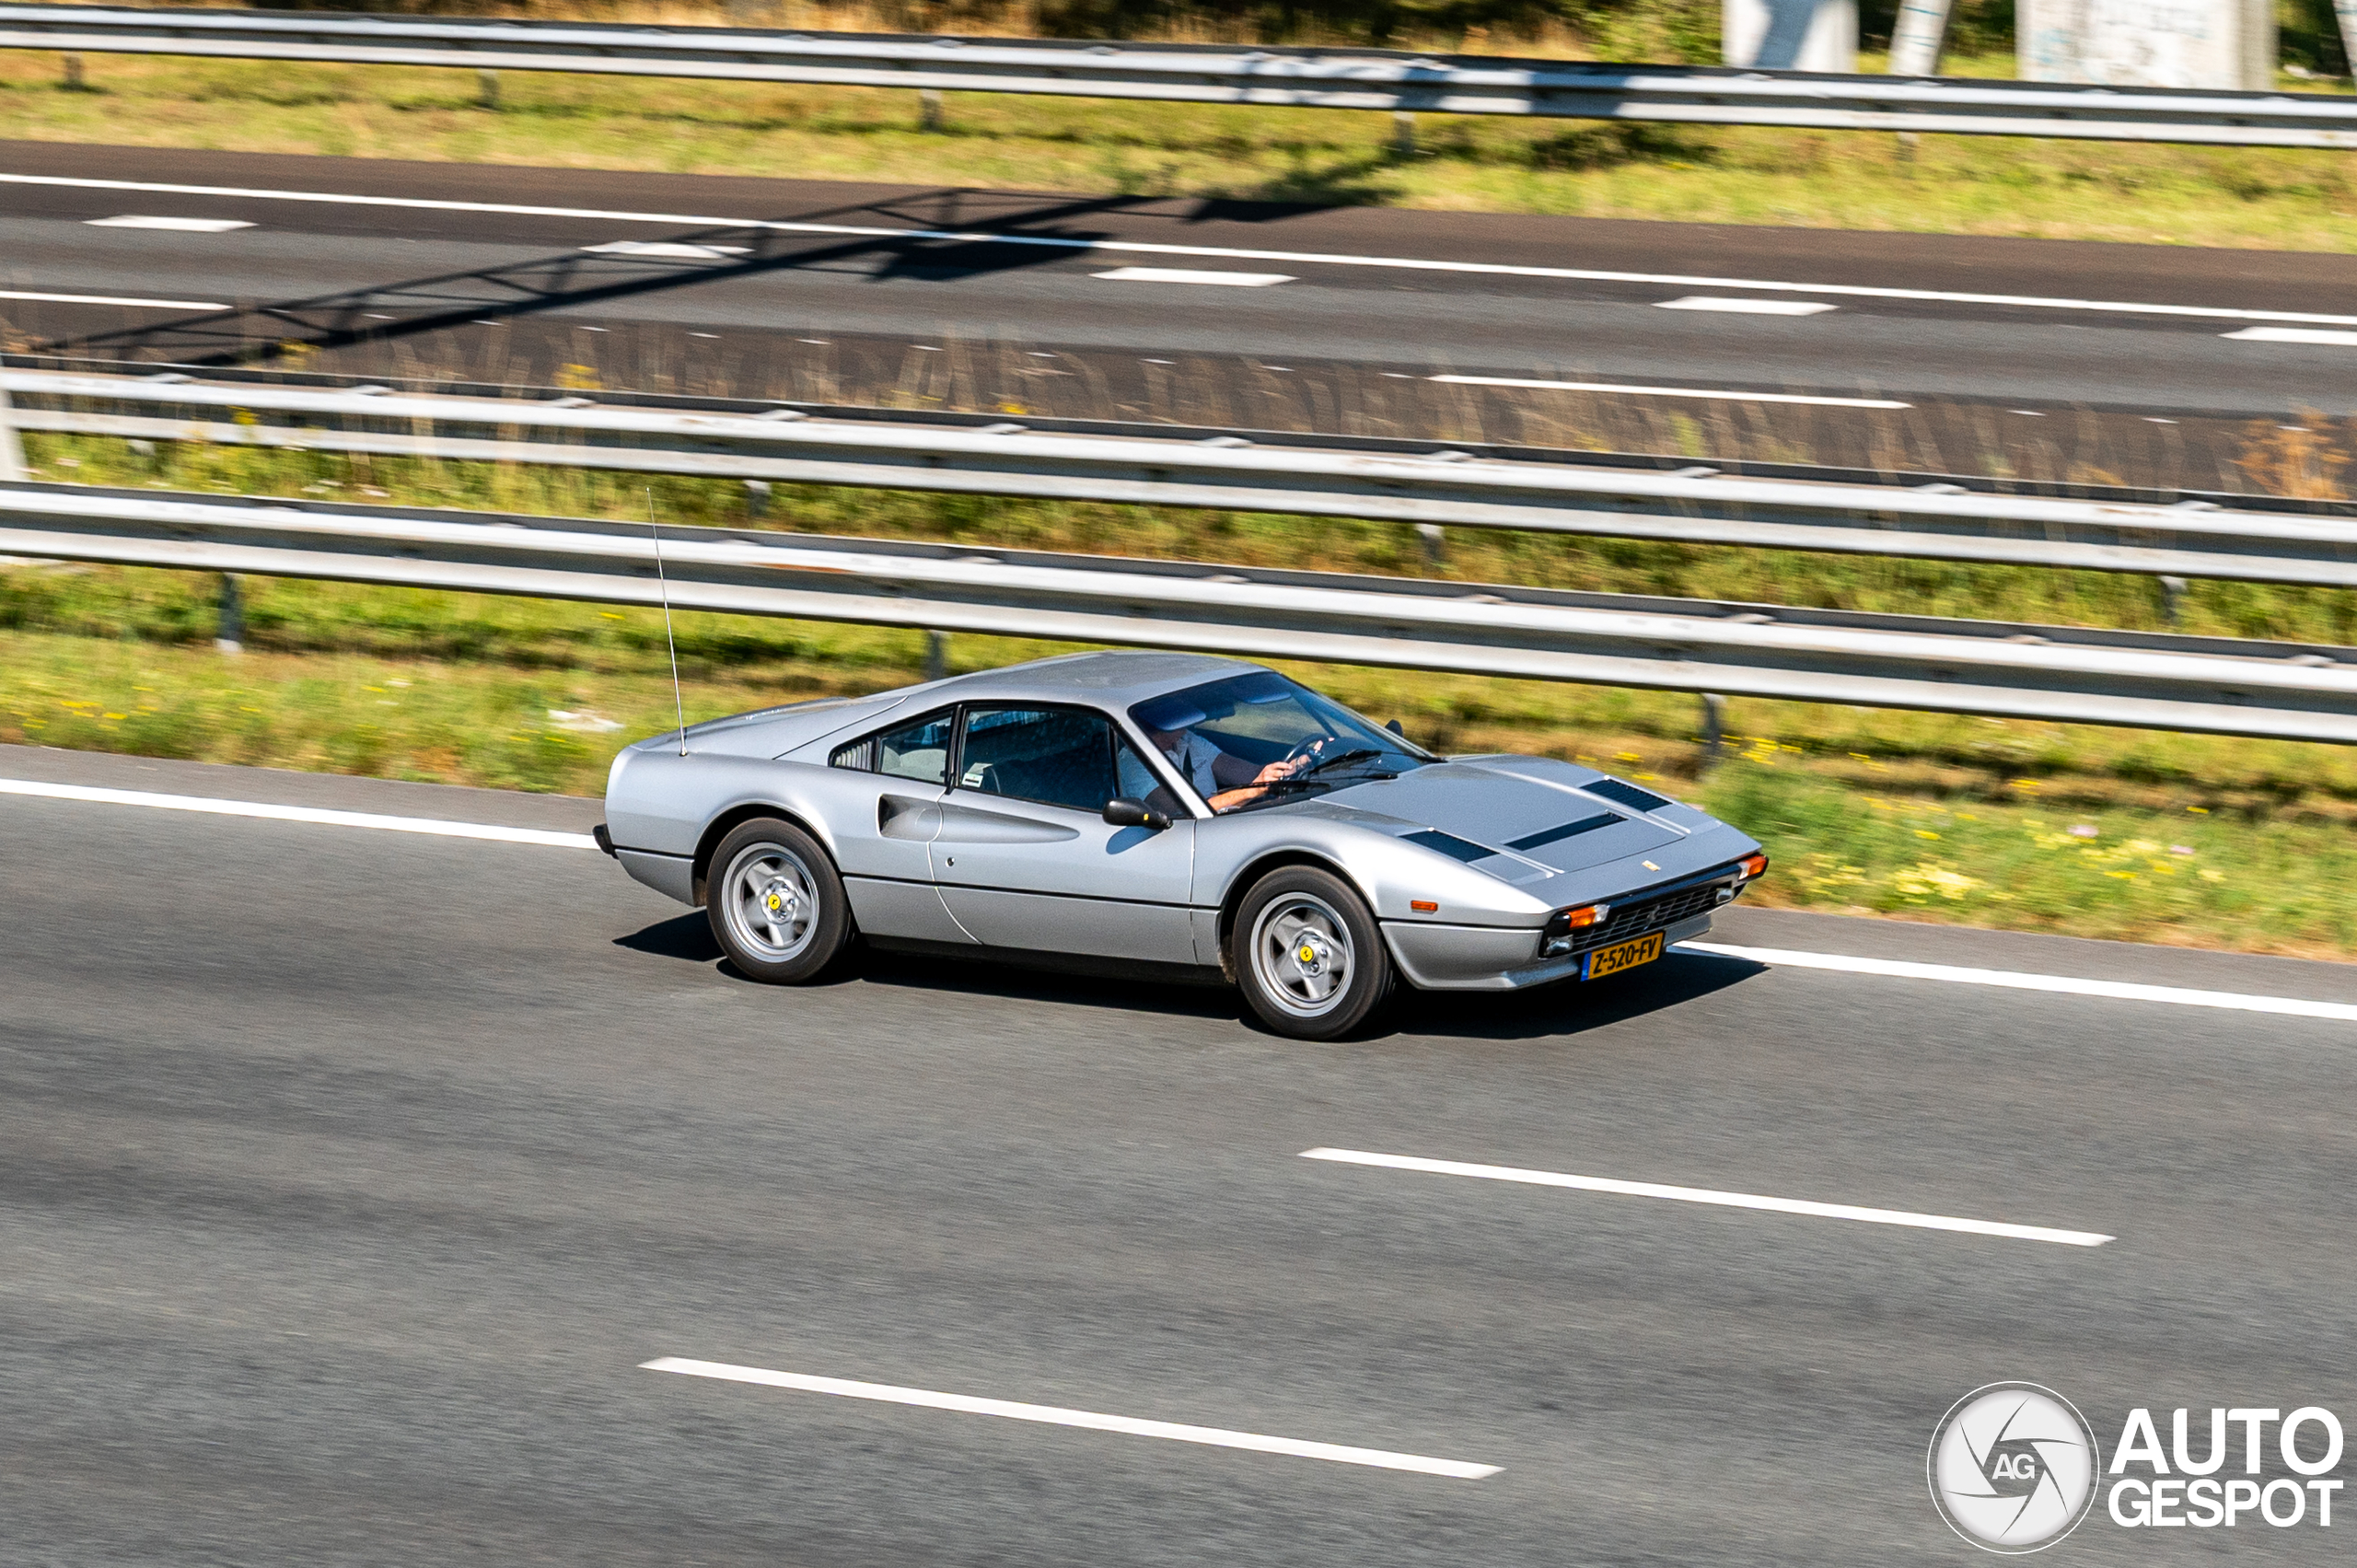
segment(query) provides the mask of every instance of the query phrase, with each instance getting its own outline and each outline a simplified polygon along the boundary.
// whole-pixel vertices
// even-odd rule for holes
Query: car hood
[[[1338,790],[1323,798],[1511,854],[1558,871],[1579,870],[1671,845],[1711,819],[1686,807],[1666,807],[1669,819],[1643,814],[1585,792],[1578,785],[1603,777],[1592,771],[1545,759],[1501,758],[1436,763],[1409,771],[1395,779]],[[1529,842],[1576,825],[1583,830],[1539,842]]]

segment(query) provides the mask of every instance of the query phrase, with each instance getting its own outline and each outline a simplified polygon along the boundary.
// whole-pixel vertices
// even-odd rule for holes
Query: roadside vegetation
[[[2095,935],[2331,957],[2356,950],[2357,757],[2343,749],[1747,701],[1728,704],[1728,742],[1707,769],[1697,701],[1686,696],[1356,668],[1315,668],[1303,675],[1442,751],[1511,749],[1572,757],[1668,787],[1735,819],[1769,843],[1781,869],[1761,890],[1770,903]],[[595,796],[614,749],[673,722],[660,616],[637,610],[263,578],[245,582],[247,653],[215,653],[217,580],[199,575],[84,566],[0,566],[0,741]],[[2162,599],[2145,579],[1455,531],[1443,572],[1467,579],[2147,627],[2161,624]],[[1413,531],[1389,525],[781,486],[761,526],[811,531],[1408,575],[1428,571]],[[621,517],[639,516],[644,482],[627,477],[175,445],[141,456],[117,441],[32,436],[30,458],[47,480]],[[921,633],[682,614],[679,637],[691,720],[808,696],[871,691],[921,678]],[[2198,583],[2179,610],[2188,629],[2352,643],[2348,595]],[[657,509],[670,522],[749,526],[741,485],[656,480]],[[951,669],[983,668],[1053,651],[1049,645],[960,635],[948,645]]]
[[[2336,251],[2357,246],[2357,176],[2345,154],[1926,135],[1911,146],[1888,134],[1422,116],[1412,153],[1395,149],[1389,115],[949,94],[938,131],[923,130],[914,92],[506,73],[486,100],[472,72],[92,55],[72,87],[57,54],[12,52],[0,61],[0,138],[519,165],[784,177],[1116,195],[1198,197]],[[1165,7],[1124,18],[1126,8],[977,6],[465,7],[540,17],[586,13],[601,19],[1021,32],[1028,25],[1084,36],[1116,31],[1202,41],[1261,38],[1632,60],[1716,61],[1716,8],[1677,0],[1501,12],[1293,7],[1265,14]],[[2011,6],[1967,6],[1950,75],[2011,75]],[[2287,10],[2287,59],[2315,61],[2289,87],[2341,91],[2330,11]]]

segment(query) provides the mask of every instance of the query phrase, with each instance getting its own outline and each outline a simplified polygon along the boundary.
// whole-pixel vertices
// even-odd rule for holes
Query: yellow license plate
[[[1585,956],[1580,976],[1583,981],[1598,979],[1653,961],[1661,957],[1665,949],[1666,934],[1657,932],[1640,938],[1594,950]]]

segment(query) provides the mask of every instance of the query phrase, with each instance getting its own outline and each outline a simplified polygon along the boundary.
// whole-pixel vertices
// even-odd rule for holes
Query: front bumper
[[[1583,952],[1540,960],[1535,957],[1540,933],[1531,928],[1469,927],[1403,922],[1385,923],[1383,929],[1392,958],[1405,978],[1419,990],[1453,991],[1517,991],[1576,978],[1586,955]],[[1701,937],[1711,930],[1711,915],[1704,912],[1665,928],[1666,945]]]
[[[1482,927],[1399,922],[1383,925],[1388,947],[1401,972],[1419,989],[1514,991],[1576,977],[1588,952],[1662,932],[1666,946],[1704,935],[1711,928],[1712,914],[1739,895],[1748,882],[1738,861],[1633,890],[1611,900],[1612,913],[1603,925],[1557,935],[1570,943],[1569,951],[1548,953],[1548,929],[1525,927]]]

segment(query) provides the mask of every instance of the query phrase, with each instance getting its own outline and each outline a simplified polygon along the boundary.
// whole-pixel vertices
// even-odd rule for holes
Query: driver
[[[1257,797],[1263,792],[1260,786],[1291,776],[1304,765],[1301,760],[1279,761],[1256,769],[1251,762],[1226,752],[1194,730],[1191,724],[1202,722],[1198,714],[1190,723],[1170,731],[1144,727],[1146,738],[1214,812],[1225,812]],[[1151,787],[1151,781],[1133,781],[1125,776],[1121,782],[1126,792],[1137,782]],[[1133,791],[1134,798],[1144,798],[1146,788]]]

